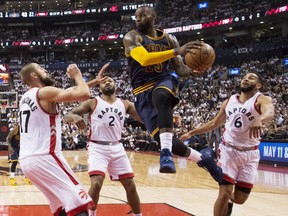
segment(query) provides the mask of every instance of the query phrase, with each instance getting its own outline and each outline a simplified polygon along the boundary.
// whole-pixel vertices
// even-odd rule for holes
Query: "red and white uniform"
[[[20,101],[19,119],[20,127],[20,162],[21,168],[24,173],[32,182],[37,187],[41,190],[49,201],[51,210],[54,215],[58,215],[60,211],[64,208],[68,215],[74,215],[94,206],[93,202],[79,182],[63,156],[61,150],[61,121],[59,113],[49,113],[43,110],[38,99],[38,94],[39,88],[32,88],[23,95]]]
[[[115,102],[111,104],[105,101],[99,96],[95,98],[96,102],[96,106],[93,112],[89,117],[91,127],[90,132],[90,140],[88,146],[88,171],[89,175],[99,174],[105,177],[105,173],[108,172],[112,180],[117,180],[127,178],[134,177],[133,171],[131,165],[124,148],[122,143],[120,143],[122,129],[123,129],[126,112],[125,106],[121,99],[117,98]]]
[[[257,98],[262,94],[258,92],[252,97],[243,103],[239,99],[239,94],[231,95],[225,108],[226,116],[225,130],[222,136],[222,142],[219,149],[219,159],[218,161],[223,171],[225,180],[243,187],[252,188],[254,183],[260,157],[258,146],[260,142],[260,138],[249,138],[249,129],[254,120],[260,116],[260,111],[256,107]]]

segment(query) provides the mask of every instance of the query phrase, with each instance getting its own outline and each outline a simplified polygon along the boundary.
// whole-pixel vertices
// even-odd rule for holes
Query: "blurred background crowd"
[[[268,22],[242,22],[225,27],[218,26],[205,29],[201,31],[174,32],[181,45],[192,39],[202,40],[214,47],[216,54],[216,62],[203,77],[184,79],[180,78],[182,89],[179,93],[180,103],[174,110],[176,135],[179,135],[208,121],[216,115],[223,101],[238,91],[241,77],[249,71],[257,71],[264,77],[266,84],[261,92],[272,97],[276,110],[276,117],[267,127],[263,140],[276,140],[283,141],[288,140],[288,111],[287,107],[288,99],[288,67],[285,63],[287,57],[288,37],[287,11],[280,16],[275,17]],[[1,24],[0,29],[0,64],[9,65],[10,80],[8,85],[0,85],[0,92],[18,92],[18,99],[27,89],[20,80],[19,73],[21,66],[26,63],[34,62],[44,65],[55,80],[57,87],[67,88],[74,85],[65,74],[64,66],[70,63],[82,64],[81,71],[87,81],[95,78],[102,65],[107,62],[111,62],[111,66],[105,74],[115,80],[117,88],[117,96],[134,101],[129,76],[129,70],[124,54],[122,42],[123,35],[134,27],[133,14],[136,10],[132,10],[110,15],[106,14],[92,20],[84,17],[76,21],[65,21],[61,23],[56,19],[42,19],[39,23],[31,21],[21,25],[16,20],[14,25]],[[29,5],[18,7],[12,3],[2,6],[2,10],[27,11],[32,10],[43,11],[103,7],[114,5],[121,7],[126,5],[148,3],[154,5],[158,14],[157,25],[162,29],[208,23],[218,20],[229,18],[256,16],[273,9],[288,5],[288,1],[282,0],[267,1],[246,0],[240,1],[228,0],[224,3],[217,0],[206,1],[210,6],[200,10],[197,6],[201,1],[178,0],[154,1],[79,1],[70,1],[66,4],[53,5],[45,4]],[[150,137],[144,126],[127,116],[122,142],[126,149],[130,149],[138,151],[159,151],[159,144]],[[49,45],[21,47],[5,46],[6,42],[34,40],[44,42],[67,39],[88,38],[111,35],[118,34],[118,39],[113,41],[97,40],[88,43],[84,42],[76,45]],[[63,149],[81,149],[86,147],[89,131],[89,124],[86,130],[80,131],[73,125],[63,122],[62,133],[62,143]],[[199,150],[207,146],[217,148],[221,140],[222,127],[211,132],[186,140],[185,144]],[[17,108],[8,108],[6,117],[10,130],[17,121]],[[67,103],[61,105],[61,114],[64,115],[79,103]],[[99,95],[98,87],[91,89],[93,96]],[[231,69],[238,69],[236,74],[231,73]],[[49,66],[58,64],[58,68]]]

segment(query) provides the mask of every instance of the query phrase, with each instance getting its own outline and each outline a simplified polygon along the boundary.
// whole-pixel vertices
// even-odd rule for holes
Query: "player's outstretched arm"
[[[80,71],[76,64],[72,64],[68,66],[67,70],[67,74],[71,79],[75,80],[76,86],[72,87],[74,88],[62,89],[58,88],[49,86],[44,87],[39,89],[39,99],[42,100],[52,102],[66,102],[77,101],[81,101],[89,99],[90,95],[89,87],[88,86],[84,80]]]
[[[227,99],[226,101],[224,101],[221,107],[219,112],[216,116],[215,118],[203,125],[182,135],[179,139],[183,141],[184,141],[195,135],[202,134],[209,131],[213,130],[219,127],[225,122],[226,118],[225,108],[228,101]]]
[[[145,66],[162,63],[163,62],[175,57],[174,49],[169,50],[165,51],[155,52],[149,52],[141,45],[140,41],[141,41],[140,37],[136,32],[130,31],[125,36],[123,40],[123,42],[125,49],[125,54],[127,57],[131,57],[130,56],[138,62],[143,66]]]
[[[64,120],[69,123],[73,123],[76,124],[77,127],[82,130],[86,128],[86,124],[82,116],[84,114],[90,113],[91,109],[91,103],[93,103],[93,99],[91,99],[84,102],[78,107],[73,108],[68,114],[64,115]]]

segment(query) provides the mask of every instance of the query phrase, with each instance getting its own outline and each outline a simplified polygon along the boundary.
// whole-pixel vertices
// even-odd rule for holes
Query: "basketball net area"
[[[1,114],[1,121],[6,120],[7,117],[6,112],[7,107],[8,103],[8,100],[6,99],[0,99]]]
[[[0,92],[0,109],[1,107],[0,114],[0,121],[7,121],[7,117],[8,111],[10,108],[15,109],[17,109],[18,105],[18,96],[17,92]]]

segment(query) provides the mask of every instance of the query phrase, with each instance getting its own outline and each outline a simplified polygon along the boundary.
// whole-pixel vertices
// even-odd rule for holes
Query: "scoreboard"
[[[3,18],[28,18],[47,17],[65,16],[74,15],[88,14],[105,13],[114,13],[122,11],[130,11],[135,10],[139,7],[144,5],[148,5],[154,7],[154,5],[152,4],[134,4],[132,5],[126,5],[122,6],[114,5],[107,7],[99,7],[83,9],[64,10],[46,11],[25,11],[21,12],[9,11],[0,11],[0,19]]]

